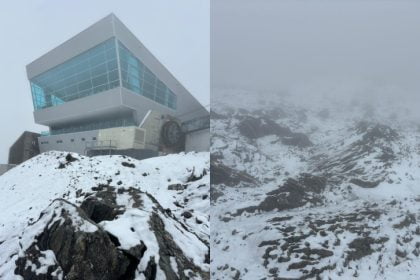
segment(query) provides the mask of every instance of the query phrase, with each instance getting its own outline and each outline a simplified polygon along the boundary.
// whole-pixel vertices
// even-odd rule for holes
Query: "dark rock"
[[[181,184],[172,184],[168,186],[168,190],[173,190],[177,191],[184,190],[185,188],[185,186]]]
[[[288,262],[292,259],[290,257],[286,257],[280,256],[282,257],[279,257],[277,261],[280,263],[284,262]]]
[[[275,190],[268,193],[266,198],[257,206],[253,206],[241,209],[238,210],[235,215],[239,215],[244,212],[267,211],[271,211],[276,209],[280,211],[296,208],[303,206],[307,203],[317,203],[321,202],[321,198],[318,195],[326,188],[327,181],[324,177],[316,176],[304,173],[297,180],[290,178],[286,181],[284,185]]]
[[[166,279],[170,280],[183,279],[189,279],[199,275],[203,279],[207,280],[210,279],[209,273],[203,271],[198,267],[188,258],[184,255],[181,249],[177,246],[172,237],[165,229],[164,224],[159,215],[153,213],[149,222],[152,229],[156,236],[159,246],[159,253],[160,255],[159,264],[165,273]],[[176,256],[176,261],[178,268],[179,276],[173,271],[170,260],[171,256]],[[192,275],[185,275],[185,270],[190,270]],[[151,260],[153,264],[155,260]]]
[[[186,211],[182,213],[183,214],[181,215],[187,219],[191,218],[192,216],[191,212],[187,211]]]
[[[65,158],[67,162],[68,163],[73,162],[78,160],[78,159],[74,157],[69,153],[68,153]]]
[[[207,175],[207,173],[206,169],[203,169],[203,170],[200,175],[196,176],[195,173],[195,168],[194,168],[187,180],[187,182],[192,182],[197,181],[201,179],[206,175]]]
[[[46,272],[44,275],[43,273],[37,274],[33,272],[31,267],[26,265],[26,263],[29,259],[32,263],[38,269],[41,267],[40,258],[45,257],[43,252],[41,252],[37,246],[33,245],[26,250],[26,257],[19,257],[16,261],[16,268],[14,273],[23,277],[23,279],[46,280],[56,280],[63,279],[63,272],[59,264],[55,264],[48,267]],[[52,275],[55,274],[55,276]]]
[[[393,225],[393,228],[397,229],[401,229],[405,227],[407,227],[412,224],[416,224],[416,218],[414,214],[408,213],[405,217],[400,223],[396,224]]]
[[[308,265],[310,265],[314,263],[304,260],[306,261],[304,261],[293,263],[288,266],[288,270],[297,269],[301,269],[307,266]]]
[[[115,204],[111,204],[106,202],[95,197],[89,197],[85,200],[84,200],[80,207],[84,210],[88,217],[94,221],[94,222],[98,223],[105,220],[109,221],[114,219],[118,215],[123,213],[123,211],[118,209]]]
[[[296,146],[302,148],[308,147],[313,145],[313,143],[309,140],[308,136],[302,133],[293,133],[288,136],[282,138],[281,141],[283,144],[292,146]]]
[[[405,258],[407,256],[407,252],[406,251],[402,251],[398,249],[397,249],[395,254],[399,257],[401,258]]]
[[[258,246],[258,247],[269,246],[278,245],[276,246],[280,245],[279,241],[277,240],[270,240],[266,241],[262,241]]]
[[[390,142],[395,140],[399,138],[399,134],[393,129],[390,127],[386,125],[380,124],[375,124],[364,121],[360,122],[356,125],[356,131],[359,133],[363,134],[363,138],[362,141],[366,143],[369,142],[374,142],[378,140],[384,140]]]
[[[117,205],[116,198],[115,189],[112,187],[104,185],[99,185],[97,191],[94,196],[87,197],[81,204],[80,208],[83,210],[90,219],[97,223],[106,220],[110,221],[115,219],[116,217],[124,212],[123,208]],[[123,192],[123,189],[117,190]]]
[[[122,164],[121,162],[122,166],[131,168],[135,168],[136,167],[135,164],[126,162],[122,162]]]
[[[378,181],[372,181],[374,182],[369,181],[365,181],[360,179],[354,178],[350,180],[350,183],[352,183],[363,188],[374,188],[378,186],[381,182],[380,180]]]
[[[214,185],[222,184],[228,186],[235,186],[241,183],[244,183],[248,185],[255,185],[259,182],[256,179],[245,172],[235,170],[217,161],[211,161],[211,171],[210,176],[211,184]]]
[[[65,158],[66,162],[65,163],[61,162],[59,164],[58,169],[63,169],[68,165],[73,162],[78,160],[78,159],[74,157],[69,153],[68,153]]]
[[[347,266],[349,262],[354,260],[358,260],[366,256],[371,255],[374,251],[371,246],[373,244],[382,244],[388,240],[386,237],[377,239],[371,238],[373,237],[365,236],[367,237],[362,237],[354,239],[353,241],[349,243],[348,247],[353,250],[348,252],[345,260],[344,265]]]
[[[92,280],[97,279],[112,280],[124,276],[126,270],[130,263],[129,259],[125,257],[123,253],[117,249],[110,239],[107,233],[99,228],[93,232],[87,232],[78,230],[74,225],[77,224],[73,215],[68,209],[72,209],[77,213],[78,217],[87,223],[91,223],[89,219],[81,209],[63,200],[59,200],[52,203],[55,208],[55,213],[60,213],[60,217],[62,221],[51,218],[44,230],[36,239],[37,241],[26,251],[24,256],[19,258],[16,262],[17,267],[15,273],[21,275],[25,274],[25,266],[21,266],[28,261],[37,261],[37,256],[30,251],[36,250],[38,251],[52,250],[66,279],[70,280],[83,279]],[[34,275],[30,278],[28,277],[24,279],[42,279]]]

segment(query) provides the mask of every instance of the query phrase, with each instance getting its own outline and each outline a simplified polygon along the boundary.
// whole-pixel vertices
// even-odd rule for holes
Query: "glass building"
[[[81,98],[114,88],[120,86],[120,83],[124,87],[170,108],[176,110],[176,105],[177,99],[175,94],[146,66],[119,41],[115,38],[111,38],[55,67],[35,77],[30,80],[34,107],[37,110],[59,105],[75,99]],[[117,54],[118,49],[119,60]]]
[[[49,150],[62,150],[84,153],[88,141],[102,141],[104,130],[114,128],[136,128],[146,130],[140,134],[158,141],[159,131],[163,119],[173,119],[179,122],[181,128],[194,128],[198,126],[209,127],[201,122],[190,122],[195,119],[208,116],[208,112],[188,91],[148,50],[127,28],[115,15],[111,14],[101,20],[34,61],[26,67],[33,100],[35,122],[48,127],[48,132],[43,132],[39,140],[41,152]],[[157,147],[159,143],[153,143]]]

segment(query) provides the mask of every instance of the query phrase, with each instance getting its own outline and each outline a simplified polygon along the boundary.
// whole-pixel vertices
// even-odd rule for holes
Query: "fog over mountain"
[[[296,279],[340,279],[417,280],[420,276],[420,144],[419,81],[420,71],[419,2],[398,1],[214,1],[212,15],[212,65],[211,174],[212,178],[211,199],[211,279]]]
[[[216,0],[212,2],[211,29],[212,38],[211,69],[213,88],[231,88],[262,89],[279,91],[300,92],[309,95],[321,96],[326,93],[345,96],[379,96],[402,97],[419,102],[420,81],[420,38],[418,29],[420,25],[420,2],[413,1],[263,1],[225,1]]]

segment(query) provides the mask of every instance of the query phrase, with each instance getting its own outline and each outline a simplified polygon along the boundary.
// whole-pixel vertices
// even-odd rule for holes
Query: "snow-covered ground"
[[[314,94],[315,99],[276,93],[260,93],[232,90],[223,90],[213,94],[212,141],[212,153],[215,163],[243,172],[256,179],[256,184],[238,183],[234,185],[228,182],[212,186],[212,192],[217,194],[217,199],[212,200],[211,217],[211,279],[420,279],[420,210],[420,127],[414,116],[413,106],[377,99],[372,103],[349,99],[322,98]],[[306,136],[313,145],[300,146],[287,139],[303,139],[302,133]],[[269,121],[274,121],[278,126],[271,124],[272,134],[260,128]],[[252,125],[255,119],[262,121],[259,128]],[[254,130],[255,137],[247,137],[247,130]]]
[[[163,255],[170,258],[172,270],[177,276],[190,275],[191,278],[208,279],[209,265],[206,260],[209,249],[209,222],[210,198],[209,153],[194,153],[169,155],[140,161],[122,156],[105,156],[89,158],[76,154],[69,154],[60,152],[47,152],[23,163],[0,177],[0,279],[20,279],[14,274],[17,259],[26,255],[25,251],[34,243],[46,226],[58,221],[62,224],[65,218],[59,216],[58,210],[67,213],[78,230],[88,233],[94,232],[99,228],[119,239],[118,250],[128,250],[143,242],[147,249],[142,256],[135,272],[135,279],[146,279],[143,274],[152,256],[157,264],[156,279],[167,279],[159,260]],[[88,199],[93,197],[105,201],[100,195],[109,195],[115,202],[116,211],[123,210],[113,219],[106,219],[95,223],[79,213],[81,205]],[[166,256],[156,238],[160,238],[152,227],[152,216],[163,223],[164,232],[171,237],[173,250],[182,250],[182,260],[175,255]],[[40,265],[33,264],[33,273],[46,273],[48,266],[58,263],[50,249],[41,252]],[[202,272],[179,271],[177,265],[187,267],[186,263]],[[56,274],[62,278],[61,269],[56,269]]]

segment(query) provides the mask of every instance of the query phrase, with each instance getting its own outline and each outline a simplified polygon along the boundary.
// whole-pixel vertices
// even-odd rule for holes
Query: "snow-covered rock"
[[[412,107],[379,98],[370,104],[359,99],[323,98],[316,94],[312,98],[285,94],[226,90],[213,93],[212,120],[212,165],[219,167],[217,181],[212,187],[212,195],[211,224],[211,279],[420,279],[420,138],[418,122],[409,111]],[[298,145],[299,139],[286,138],[292,135],[301,135],[309,145]],[[252,185],[245,179],[252,178]],[[232,179],[226,173],[235,174]]]
[[[29,160],[0,177],[0,279],[209,279],[209,182],[209,153],[176,154],[139,161],[123,156],[106,156],[90,158],[75,154],[48,152]],[[172,188],[175,184],[181,188]]]

